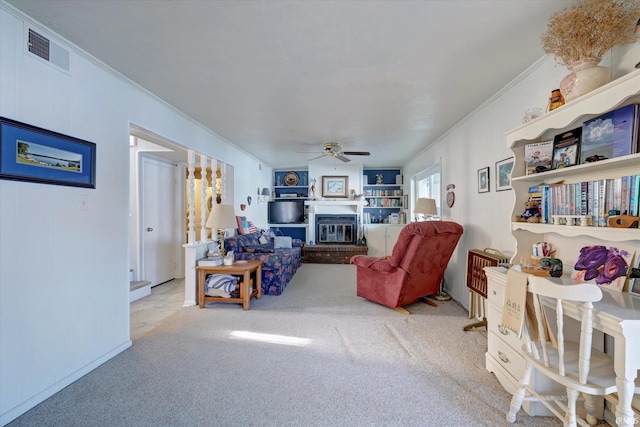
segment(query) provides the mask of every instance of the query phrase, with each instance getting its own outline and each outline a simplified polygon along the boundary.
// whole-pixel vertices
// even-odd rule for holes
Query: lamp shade
[[[270,192],[268,188],[264,187],[266,188],[262,188],[261,195],[264,196],[270,196]]]
[[[418,198],[416,205],[414,209],[414,213],[418,214],[422,214],[426,216],[433,216],[437,215],[436,200],[427,198]]]
[[[213,230],[222,229],[235,228],[237,224],[235,217],[235,212],[233,206],[229,205],[217,204],[213,204],[211,211],[206,222],[205,227],[215,229]]]

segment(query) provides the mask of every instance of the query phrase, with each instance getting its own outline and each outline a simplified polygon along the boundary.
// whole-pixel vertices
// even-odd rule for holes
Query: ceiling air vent
[[[53,41],[38,33],[32,29],[28,29],[28,42],[27,44],[29,52],[65,71],[69,72],[69,51]]]

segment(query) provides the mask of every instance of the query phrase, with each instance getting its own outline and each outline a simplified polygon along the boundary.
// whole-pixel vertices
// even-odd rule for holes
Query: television
[[[304,223],[304,200],[279,200],[277,201],[270,201],[268,205],[268,222],[271,224],[289,224]]]

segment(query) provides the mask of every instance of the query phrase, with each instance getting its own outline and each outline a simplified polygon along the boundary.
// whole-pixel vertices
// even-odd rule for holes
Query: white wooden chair
[[[559,280],[529,275],[528,291],[532,294],[539,337],[530,336],[529,332],[536,329],[526,327],[523,331],[523,349],[527,364],[525,371],[514,394],[506,417],[507,421],[513,423],[524,399],[539,401],[564,422],[564,426],[575,426],[577,422],[582,426],[595,425],[597,422],[594,396],[603,396],[617,391],[613,357],[609,355],[592,348],[592,303],[602,299],[602,291],[597,285],[586,283],[571,285],[560,285]],[[562,300],[573,301],[583,303],[580,342],[565,340],[563,330],[564,320]],[[566,388],[566,396],[548,395],[541,395],[529,385],[533,368]],[[555,300],[557,323],[556,337],[557,349],[547,341],[546,331],[548,327],[540,297],[547,297]],[[576,403],[579,393],[584,393],[584,405],[587,415],[585,420],[576,415]]]

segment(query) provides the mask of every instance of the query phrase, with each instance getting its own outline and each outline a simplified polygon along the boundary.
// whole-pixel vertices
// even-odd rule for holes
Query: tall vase
[[[564,98],[567,103],[597,88],[606,84],[610,81],[611,71],[608,67],[598,66],[602,58],[586,58],[569,65],[570,74],[563,78],[560,84],[560,90]]]

